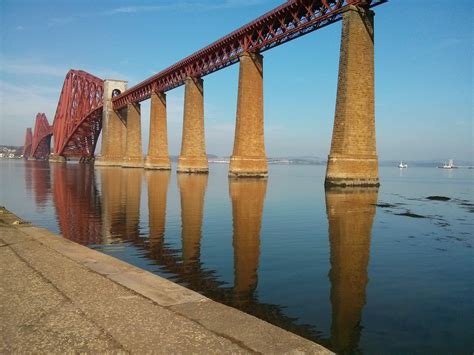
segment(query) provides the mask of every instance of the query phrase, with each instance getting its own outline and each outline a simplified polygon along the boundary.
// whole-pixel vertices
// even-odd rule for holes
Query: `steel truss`
[[[56,112],[53,125],[54,133],[54,142],[53,153],[60,156],[79,157],[93,157],[97,141],[102,125],[103,80],[83,71],[75,70],[70,70],[67,74],[65,79]]]
[[[144,81],[126,91],[112,100],[114,109],[118,110],[133,102],[140,102],[151,97],[152,92],[164,92],[182,85],[187,77],[201,77],[236,63],[243,52],[262,52],[333,23],[340,20],[347,7],[353,5],[369,8],[380,4],[388,0],[290,0],[244,26]]]
[[[25,140],[22,154],[24,159],[28,159],[31,155],[32,144],[33,138],[32,130],[31,128],[27,128],[26,131]]]
[[[52,126],[49,125],[46,115],[43,113],[38,113],[36,117],[34,132],[32,139],[31,156],[36,159],[47,159],[50,153],[50,148],[52,132]]]

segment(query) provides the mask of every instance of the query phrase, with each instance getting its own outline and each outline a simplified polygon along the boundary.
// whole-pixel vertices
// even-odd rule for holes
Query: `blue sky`
[[[132,86],[219,38],[283,2],[271,0],[210,0],[116,1],[0,0],[0,144],[22,145],[26,128],[32,125],[37,112],[45,112],[51,123],[65,75],[70,68],[85,70],[99,77],[128,80]],[[467,0],[446,3],[441,0],[393,0],[375,9],[376,118],[377,146],[380,159],[444,159],[473,160],[473,85],[472,81],[473,13],[471,2]],[[288,156],[307,155],[325,157],[329,152],[335,104],[341,23],[337,23],[264,53],[265,127],[266,148],[268,156]],[[237,92],[238,66],[234,66],[204,77],[206,143],[208,154],[231,155],[233,141]],[[183,87],[168,92],[168,115],[170,154],[179,154],[181,140]],[[142,106],[142,133],[145,152],[148,143],[149,105],[147,100]]]

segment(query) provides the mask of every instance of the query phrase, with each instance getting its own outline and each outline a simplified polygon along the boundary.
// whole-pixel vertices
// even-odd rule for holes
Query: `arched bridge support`
[[[151,93],[150,122],[150,127],[148,153],[146,159],[145,168],[148,169],[171,170],[171,165],[168,150],[167,123],[166,98],[166,94],[162,92],[158,93]]]
[[[177,168],[177,173],[208,173],[208,163],[205,148],[204,113],[204,105],[203,82],[202,78],[194,78],[188,77],[185,82],[185,95],[184,104],[183,127],[181,152],[179,158]]]
[[[104,80],[104,90],[102,126],[102,134],[101,157],[95,160],[95,166],[121,166],[124,160],[126,145],[126,127],[119,113],[113,109],[112,102],[112,95],[116,89],[120,92],[127,90],[127,82],[119,80]]]
[[[343,15],[338,84],[335,115],[331,148],[329,156],[325,182],[325,186],[379,186],[378,169],[378,160],[376,150],[374,100],[374,32],[373,21],[374,13],[370,10],[350,5]]]
[[[233,153],[230,161],[229,174],[230,177],[266,177],[268,174],[268,169],[264,143],[264,118],[263,95],[263,57],[259,54],[245,52],[239,57],[240,63],[237,108],[235,135]]]

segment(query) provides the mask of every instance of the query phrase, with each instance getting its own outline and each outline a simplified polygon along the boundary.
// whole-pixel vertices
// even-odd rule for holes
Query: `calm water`
[[[0,203],[25,219],[59,233],[70,239],[121,259],[174,281],[217,300],[320,343],[339,353],[438,353],[471,354],[474,349],[473,253],[474,171],[460,169],[449,171],[433,168],[380,168],[382,187],[378,190],[356,190],[324,191],[323,184],[325,168],[318,166],[271,166],[269,181],[247,180],[227,180],[227,165],[211,165],[210,175],[185,175],[136,169],[100,168],[71,164],[65,166],[40,162],[0,161]],[[435,195],[450,197],[450,201],[434,201],[426,198]]]

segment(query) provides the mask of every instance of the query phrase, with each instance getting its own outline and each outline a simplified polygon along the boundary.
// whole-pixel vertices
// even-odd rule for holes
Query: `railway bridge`
[[[388,0],[290,0],[153,76],[130,88],[125,81],[101,79],[82,71],[72,70],[67,73],[55,115],[52,132],[55,140],[50,161],[65,161],[70,157],[77,157],[83,160],[93,159],[98,138],[102,129],[101,156],[94,161],[96,166],[142,167],[148,169],[171,169],[168,150],[166,92],[182,85],[185,89],[182,141],[176,172],[187,173],[208,173],[208,165],[205,146],[204,121],[204,76],[238,63],[239,67],[238,93],[234,145],[229,168],[229,177],[267,177],[268,169],[264,141],[263,83],[264,61],[261,53],[341,20],[342,26],[337,93],[333,133],[325,181],[326,186],[379,186],[378,161],[376,150],[374,99],[374,13],[372,9]],[[148,153],[144,159],[142,151],[140,102],[151,99],[149,139]]]

